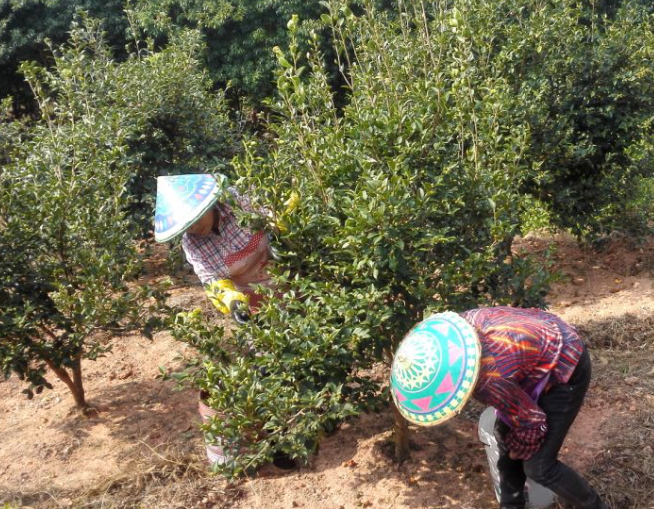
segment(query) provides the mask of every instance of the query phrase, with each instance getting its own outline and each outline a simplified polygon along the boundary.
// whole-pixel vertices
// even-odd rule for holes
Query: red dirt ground
[[[106,488],[106,497],[93,489],[113,478],[140,474],[145,464],[170,448],[184,448],[197,464],[203,463],[195,394],[175,391],[173,382],[158,380],[159,367],[177,367],[180,356],[192,354],[189,349],[162,332],[151,342],[139,336],[116,337],[113,350],[104,360],[84,364],[87,398],[99,411],[98,416],[86,419],[71,411],[72,399],[61,382],[30,401],[20,395],[21,383],[15,378],[0,383],[0,501],[13,507],[67,507],[144,507],[170,508],[193,507],[354,509],[359,508],[419,509],[423,508],[484,509],[495,507],[483,449],[477,438],[475,417],[481,408],[473,405],[458,418],[439,428],[414,429],[412,459],[399,467],[388,460],[391,420],[389,412],[362,416],[323,441],[319,452],[307,466],[287,473],[272,466],[263,468],[256,479],[243,480],[232,493],[221,478],[206,478],[202,488],[182,496],[184,478],[168,481],[179,486],[135,503],[133,494],[121,501],[120,490]],[[651,246],[632,248],[615,241],[602,253],[581,250],[569,237],[526,237],[519,246],[532,252],[542,252],[549,243],[557,246],[556,265],[568,278],[557,284],[550,295],[551,309],[588,334],[595,366],[595,378],[586,402],[564,447],[563,458],[606,490],[602,480],[611,474],[608,461],[626,464],[619,456],[610,456],[616,441],[615,430],[647,415],[654,406],[650,383],[654,376],[650,361],[654,345],[654,297]],[[177,304],[192,307],[205,301],[198,284],[175,289],[172,297]],[[631,495],[609,494],[617,508],[651,508],[650,500],[639,500],[642,494]],[[82,493],[95,493],[85,502]],[[616,389],[615,378],[625,381]],[[638,362],[638,357],[647,360],[647,365]]]

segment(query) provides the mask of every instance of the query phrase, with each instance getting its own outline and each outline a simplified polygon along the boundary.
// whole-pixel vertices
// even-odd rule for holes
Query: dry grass
[[[602,431],[608,438],[608,445],[596,458],[589,472],[589,478],[602,494],[613,509],[654,509],[654,316],[627,314],[613,320],[598,322],[591,322],[580,328],[591,346],[595,360],[593,379],[611,401],[607,401],[607,409],[613,413]]]
[[[584,338],[587,344],[596,349],[609,349],[650,350],[654,349],[654,315],[627,313],[621,316],[609,320],[593,321],[576,326],[578,330]]]
[[[240,494],[239,490],[234,486],[230,486],[223,480],[210,474],[204,457],[194,450],[182,450],[170,444],[165,444],[155,450],[144,444],[143,456],[136,461],[122,474],[108,478],[89,489],[76,491],[54,490],[47,492],[0,492],[0,503],[4,502],[8,507],[49,509],[60,508],[91,509],[155,509],[210,508],[221,509],[231,507]]]
[[[605,450],[595,459],[595,463],[590,470],[589,475],[592,484],[596,486],[613,509],[654,509],[654,456],[651,451],[654,443],[654,405],[639,409],[636,414],[628,423],[623,422],[618,430],[617,420],[612,421],[615,429],[607,430],[611,434],[610,447]]]

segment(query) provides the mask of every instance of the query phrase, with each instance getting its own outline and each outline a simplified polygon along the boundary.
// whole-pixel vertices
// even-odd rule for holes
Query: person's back
[[[488,376],[501,377],[515,382],[528,392],[532,391],[546,376],[553,383],[563,384],[567,382],[575,368],[583,350],[584,346],[575,329],[554,314],[538,309],[529,309],[498,306],[494,307],[474,309],[461,313],[462,317],[472,324],[478,332],[482,347],[482,375],[488,370]]]

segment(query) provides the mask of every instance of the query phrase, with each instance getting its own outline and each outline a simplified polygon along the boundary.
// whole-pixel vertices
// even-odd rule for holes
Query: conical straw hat
[[[401,342],[395,355],[391,369],[391,392],[395,403],[401,414],[412,423],[423,426],[432,426],[442,423],[459,413],[472,393],[478,375],[481,355],[481,347],[474,327],[456,313],[447,312],[433,315],[416,325]]]
[[[189,174],[191,175],[161,176],[157,178],[157,192],[155,214],[155,240],[159,242],[166,242],[182,233],[203,215],[218,199],[221,189],[215,177],[207,174]]]

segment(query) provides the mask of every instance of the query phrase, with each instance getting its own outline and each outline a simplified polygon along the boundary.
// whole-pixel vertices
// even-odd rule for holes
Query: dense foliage
[[[14,110],[19,113],[34,110],[33,95],[25,82],[25,78],[19,71],[20,63],[24,61],[35,61],[45,65],[52,61],[46,42],[59,46],[68,40],[71,23],[77,13],[83,11],[100,20],[107,35],[108,44],[124,55],[124,48],[127,40],[128,20],[124,12],[124,0],[1,0],[0,5],[0,67],[4,70],[0,76],[0,99],[10,95],[14,96]]]
[[[289,21],[291,40],[289,52],[276,49],[278,60],[279,120],[269,127],[275,133],[273,153],[260,158],[254,141],[236,169],[259,202],[276,213],[293,190],[301,193],[301,206],[285,220],[289,231],[278,238],[285,248],[277,284],[284,289],[283,303],[271,299],[250,325],[235,332],[238,342],[251,345],[257,355],[227,362],[219,357],[208,361],[199,380],[216,389],[211,403],[222,415],[210,429],[219,436],[237,432],[244,452],[253,447],[302,456],[319,435],[319,425],[340,409],[360,410],[372,394],[379,396],[384,380],[370,375],[378,361],[390,361],[398,341],[427,312],[495,302],[542,306],[547,279],[531,261],[510,256],[509,246],[520,227],[519,186],[529,174],[523,158],[528,138],[524,127],[509,122],[515,99],[503,78],[483,75],[474,64],[469,41],[450,29],[431,34],[420,18],[403,18],[402,25],[387,21],[374,9],[357,18],[347,7],[334,3],[331,14],[322,17],[329,30],[333,29],[339,55],[349,59],[348,46],[357,59],[349,63],[350,102],[340,114],[335,105],[315,33],[307,43],[313,46],[308,69],[299,65],[298,18]],[[443,10],[441,21],[463,23],[463,14]],[[236,459],[240,468],[266,458],[242,454]],[[251,413],[239,411],[255,400]],[[238,390],[222,390],[233,381]]]
[[[218,416],[203,426],[208,441],[223,444],[227,453],[233,460],[213,467],[228,477],[235,477],[270,461],[281,451],[301,460],[306,460],[309,453],[316,450],[319,438],[345,419],[356,414],[363,405],[373,404],[374,386],[366,379],[351,373],[351,364],[354,359],[347,337],[335,328],[333,337],[325,338],[321,327],[267,332],[257,326],[256,330],[267,337],[265,347],[261,341],[253,341],[250,330],[230,334],[221,326],[216,325],[198,310],[178,314],[172,328],[174,336],[194,346],[202,355],[184,371],[172,375],[186,385],[191,384],[202,391],[205,403],[218,412]],[[317,303],[309,312],[315,316],[322,311]],[[344,387],[346,381],[356,382],[354,387]]]
[[[141,0],[135,4],[135,10],[142,25],[151,33],[158,36],[172,34],[181,28],[198,28],[202,30],[207,46],[206,63],[213,80],[223,86],[228,84],[240,95],[259,106],[266,97],[274,94],[273,75],[275,61],[272,55],[272,46],[288,44],[286,24],[293,14],[298,14],[304,19],[317,19],[325,9],[319,1],[241,0],[195,0],[190,2],[177,0]]]
[[[34,64],[22,65],[40,108],[41,120],[3,123],[2,140],[3,171],[0,175],[0,232],[2,288],[0,292],[0,362],[5,375],[15,372],[30,383],[27,393],[49,386],[45,376],[47,366],[71,387],[79,407],[85,406],[81,377],[81,358],[95,359],[110,346],[98,331],[119,332],[143,326],[146,332],[159,322],[154,312],[163,304],[161,291],[148,286],[128,283],[139,274],[140,252],[135,248],[141,225],[134,211],[141,198],[142,187],[153,188],[157,172],[212,164],[215,144],[226,141],[228,133],[221,97],[206,93],[206,80],[192,56],[197,50],[197,39],[189,32],[161,52],[151,53],[145,47],[122,63],[114,62],[95,25],[73,30],[70,45],[55,53],[51,72]],[[150,225],[152,210],[139,210]]]
[[[531,167],[539,170],[522,188],[549,205],[556,224],[570,229],[577,234],[599,234],[618,229],[640,234],[645,230],[652,209],[638,210],[634,205],[644,178],[652,178],[652,160],[635,149],[652,138],[652,121],[654,117],[654,21],[651,14],[651,5],[639,2],[625,2],[620,9],[617,2],[535,2],[527,6],[517,0],[502,0],[495,2],[483,3],[469,13],[472,44],[480,50],[478,65],[486,68],[485,72],[506,77],[508,85],[518,99],[519,109],[514,112],[515,121],[529,127],[530,136],[527,156]]]

